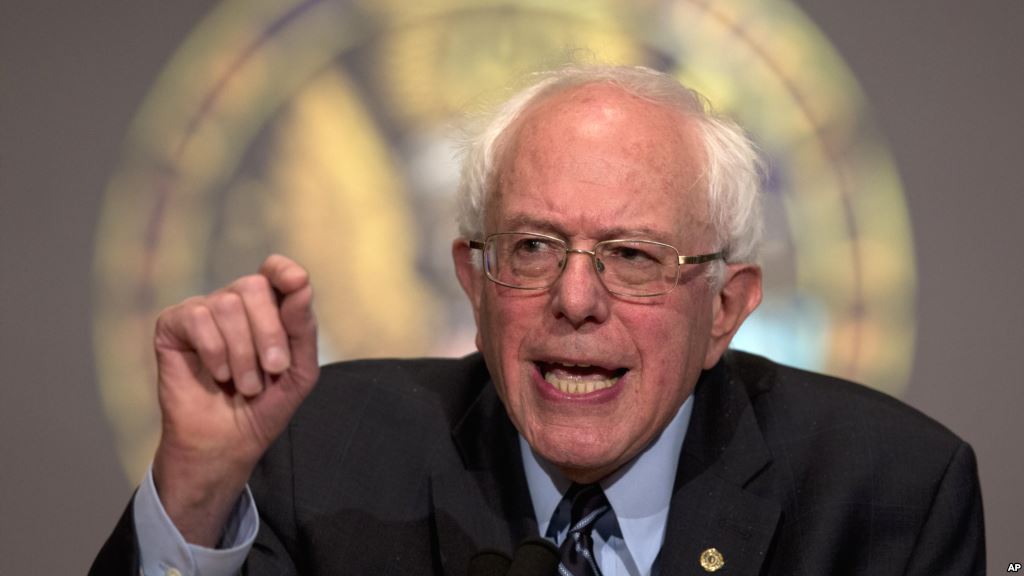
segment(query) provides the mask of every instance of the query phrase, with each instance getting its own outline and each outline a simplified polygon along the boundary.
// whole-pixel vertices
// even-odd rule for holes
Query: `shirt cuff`
[[[133,511],[141,561],[141,573],[146,576],[230,576],[238,572],[245,560],[258,532],[259,519],[248,485],[239,499],[227,522],[219,547],[215,549],[190,544],[186,542],[167,514],[156,491],[150,468],[134,496]]]

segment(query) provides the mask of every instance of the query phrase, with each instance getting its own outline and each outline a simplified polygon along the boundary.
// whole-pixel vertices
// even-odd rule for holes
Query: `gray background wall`
[[[166,60],[212,4],[207,1],[126,0],[5,2],[0,5],[0,435],[0,574],[83,573],[130,495],[98,397],[91,341],[92,240],[102,192],[115,164],[131,117]],[[1024,562],[1024,503],[1018,493],[1024,479],[1021,369],[1024,318],[1021,216],[1024,202],[1024,5],[1020,0],[923,0],[883,1],[797,0],[839,50],[860,81],[899,166],[910,208],[918,263],[918,344],[906,401],[943,422],[974,445],[978,453],[986,507],[990,570],[1004,573],[1009,562]]]

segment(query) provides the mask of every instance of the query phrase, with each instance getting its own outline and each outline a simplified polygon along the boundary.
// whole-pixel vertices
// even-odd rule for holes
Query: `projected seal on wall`
[[[708,96],[720,110],[740,120],[772,160],[767,192],[766,301],[739,334],[735,344],[793,364],[849,377],[898,394],[906,379],[913,348],[913,266],[908,219],[896,171],[854,79],[828,42],[796,8],[787,2],[667,0],[562,3],[456,0],[419,3],[335,1],[225,0],[194,30],[156,81],[134,121],[122,157],[107,188],[96,248],[95,343],[102,393],[127,473],[137,479],[151,458],[159,430],[151,339],[153,320],[161,308],[253,271],[269,251],[288,253],[309,268],[317,286],[322,360],[383,355],[461,354],[472,350],[474,330],[470,311],[454,281],[449,259],[456,171],[452,120],[499,98],[525,72],[571,61],[642,64],[670,72]]]

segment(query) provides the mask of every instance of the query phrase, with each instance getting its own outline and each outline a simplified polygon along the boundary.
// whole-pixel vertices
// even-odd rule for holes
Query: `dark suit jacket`
[[[981,500],[972,448],[934,421],[883,394],[843,381],[782,366],[749,354],[730,351],[719,365],[702,375],[680,461],[660,563],[661,575],[704,574],[698,559],[705,548],[718,548],[726,562],[718,574],[838,575],[975,574],[984,573],[984,543]],[[481,357],[475,355],[459,360],[366,361],[325,366],[320,384],[258,467],[251,483],[261,518],[260,532],[243,572],[262,575],[429,574],[465,575],[470,557],[483,547],[511,551],[519,541],[537,532],[514,429],[492,385]],[[129,574],[136,570],[131,507],[93,565],[93,574]]]

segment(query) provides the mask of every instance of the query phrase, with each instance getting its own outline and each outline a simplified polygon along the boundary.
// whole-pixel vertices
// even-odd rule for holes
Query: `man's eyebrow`
[[[511,217],[506,220],[506,230],[500,230],[509,232],[520,231],[528,231],[548,233],[555,235],[560,235],[562,234],[559,228],[551,222],[524,214],[519,214]]]
[[[630,239],[645,239],[658,241],[671,244],[673,239],[671,234],[666,231],[643,226],[631,227],[611,226],[609,227],[602,227],[598,236],[597,240]],[[564,238],[568,236],[562,228],[552,222],[523,214],[511,216],[506,221],[506,228],[502,232],[536,232]]]
[[[653,240],[671,244],[673,239],[670,234],[663,230],[658,230],[643,226],[638,227],[614,227],[602,229],[601,240],[622,239],[640,239]]]

